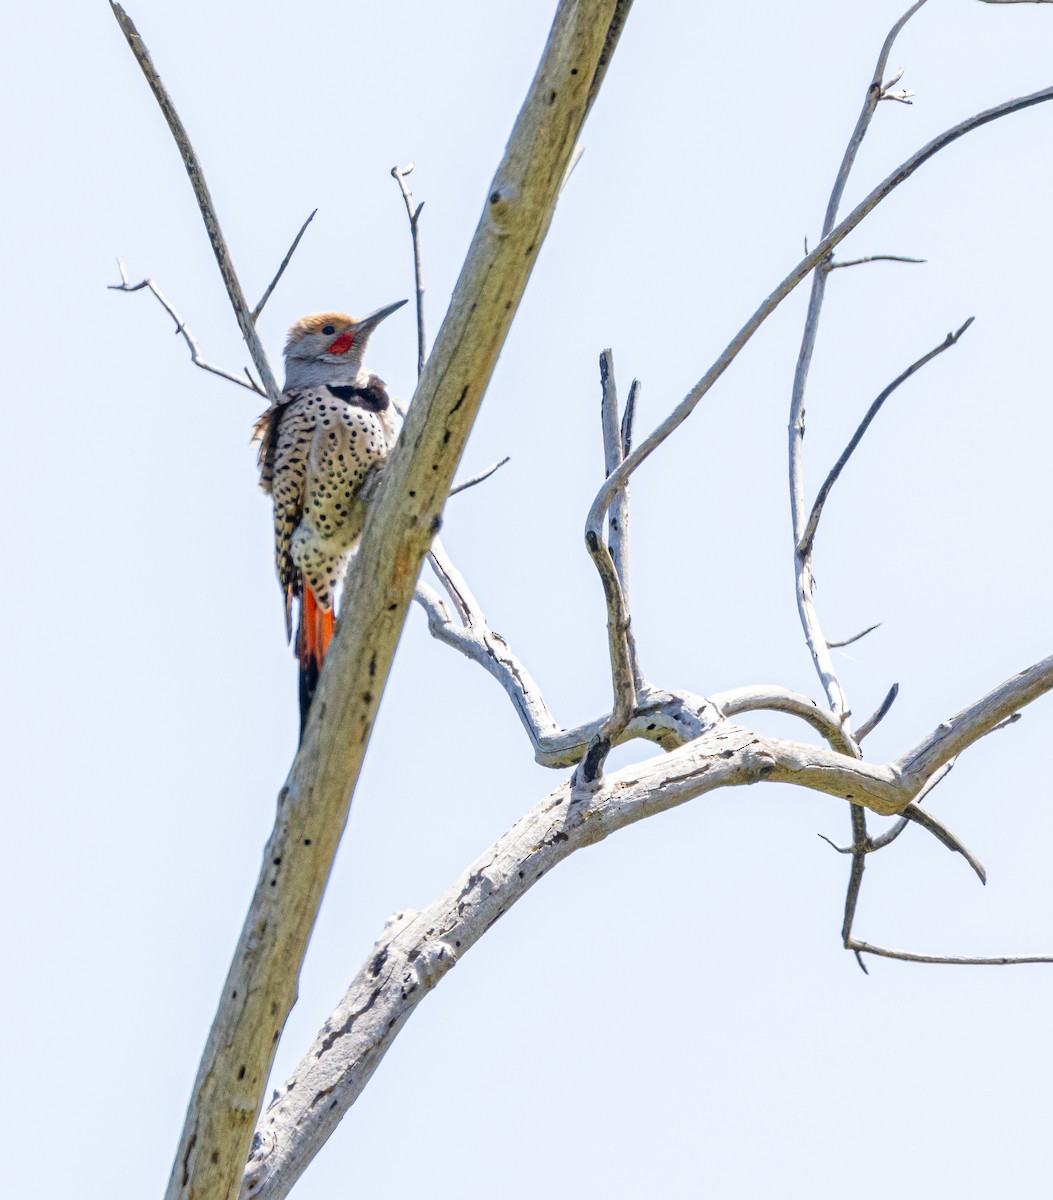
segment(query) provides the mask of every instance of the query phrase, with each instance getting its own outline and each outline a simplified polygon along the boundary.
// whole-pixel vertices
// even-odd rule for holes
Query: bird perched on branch
[[[383,381],[363,368],[363,355],[370,335],[380,322],[407,302],[402,300],[357,320],[340,312],[305,315],[290,330],[285,348],[286,377],[281,402],[261,415],[254,427],[263,492],[273,495],[276,565],[284,596],[286,635],[290,638],[293,599],[300,600],[296,652],[299,661],[301,738],[326,652],[333,637],[335,592],[363,528],[371,486],[394,444],[397,432],[391,402]]]

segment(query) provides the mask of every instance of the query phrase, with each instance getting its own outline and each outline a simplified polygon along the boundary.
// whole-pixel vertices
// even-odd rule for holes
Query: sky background
[[[269,522],[247,437],[260,400],[196,369],[153,298],[109,292],[120,254],[132,279],[154,276],[215,361],[239,371],[247,361],[175,146],[105,2],[7,6],[0,20],[5,164],[2,217],[7,544],[4,594],[7,980],[1,999],[6,1191],[21,1198],[67,1193],[127,1200],[162,1194],[194,1075],[297,737],[295,667],[284,641]],[[295,1194],[304,1200],[360,1195],[459,1197],[481,1184],[508,1197],[833,1197],[1039,1195],[1048,1190],[1053,967],[966,969],[871,960],[867,978],[838,944],[847,863],[817,837],[848,838],[845,806],[814,793],[767,785],[708,795],[573,857],[529,893],[426,999]],[[467,451],[462,475],[512,454],[498,477],[449,504],[443,539],[491,618],[538,680],[558,721],[575,725],[609,706],[602,593],[581,541],[584,515],[602,475],[596,356],[611,345],[621,386],[642,379],[641,434],[660,422],[815,236],[882,39],[906,1],[763,0],[747,5],[641,0],[632,13]],[[898,680],[901,698],[865,748],[871,761],[894,759],[961,706],[1050,651],[1052,104],[988,125],[928,163],[852,236],[843,253],[924,256],[926,266],[868,265],[832,277],[810,387],[806,472],[811,495],[881,387],[973,314],[969,335],[891,398],[831,498],[815,548],[819,611],[831,639],[884,623],[836,659],[860,720]],[[552,17],[553,2],[347,4],[134,0],[129,6],[194,139],[250,302],[260,294],[305,215],[320,210],[259,326],[274,359],[294,318],[327,307],[360,313],[413,294],[409,234],[390,166],[413,160],[424,242],[428,334],[435,333]],[[633,616],[645,672],[655,684],[706,693],[762,681],[821,695],[796,619],[785,461],[787,409],[805,290],[785,304],[681,431],[634,477],[632,526]],[[290,1073],[394,911],[423,907],[563,776],[537,767],[510,705],[488,675],[430,639],[418,609],[411,614],[275,1068],[276,1082]],[[988,866],[989,885],[915,828],[870,862],[856,928],[860,938],[925,953],[1053,953],[1048,757],[1053,708],[1047,699],[965,755],[931,804]],[[1053,8],[930,0],[891,54],[915,105],[882,104],[847,192],[848,206],[933,134],[980,109],[1053,83]],[[374,337],[368,363],[404,398],[413,390],[416,336],[409,306]],[[758,716],[755,728],[808,740],[805,726]],[[640,746],[617,751],[617,764],[651,755]]]

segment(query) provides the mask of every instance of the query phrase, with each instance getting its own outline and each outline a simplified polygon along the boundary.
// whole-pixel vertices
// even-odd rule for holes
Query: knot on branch
[[[415,976],[415,984],[426,990],[434,988],[444,975],[457,964],[457,955],[455,949],[443,940],[436,938],[411,951],[408,957],[408,968],[407,975]],[[410,985],[412,981],[407,978],[404,991],[414,990]]]
[[[751,746],[745,748],[742,752],[742,764],[745,771],[744,783],[751,784],[760,782],[772,774],[777,768],[776,760],[771,753],[765,750],[756,750]]]
[[[499,236],[507,234],[520,207],[518,203],[519,198],[516,189],[509,184],[495,181],[489,194],[485,211],[495,233]]]

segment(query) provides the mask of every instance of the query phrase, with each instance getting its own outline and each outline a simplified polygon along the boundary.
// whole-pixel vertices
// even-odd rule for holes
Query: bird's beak
[[[406,304],[408,300],[402,300],[381,308],[355,322],[355,330],[359,333],[371,330],[383,320]]]

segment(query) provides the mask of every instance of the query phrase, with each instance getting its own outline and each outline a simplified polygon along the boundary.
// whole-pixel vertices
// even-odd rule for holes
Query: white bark
[[[568,781],[558,787],[471,865],[449,889],[423,912],[398,914],[391,921],[335,1011],[261,1119],[242,1187],[242,1200],[282,1200],[363,1090],[386,1052],[421,1000],[480,937],[548,871],[584,846],[597,843],[615,831],[717,789],[769,781],[798,784],[886,814],[902,812],[943,765],[1018,709],[1053,687],[1053,656],[1018,674],[943,724],[891,765],[872,765],[833,750],[762,736],[722,719],[699,737],[676,750],[605,776],[598,790],[574,789]],[[792,712],[800,698],[777,689],[756,689],[748,707],[772,707],[780,701]],[[747,704],[745,691],[725,702]]]

